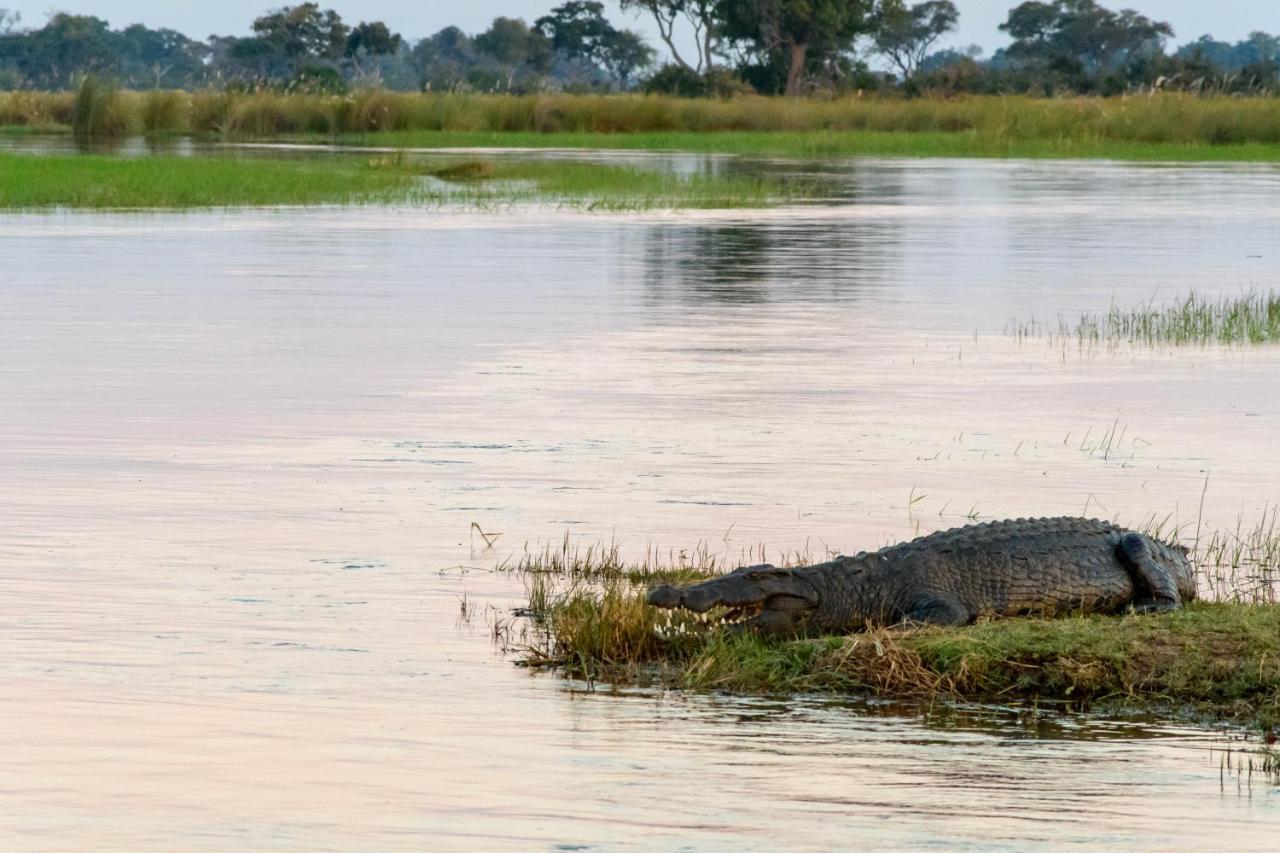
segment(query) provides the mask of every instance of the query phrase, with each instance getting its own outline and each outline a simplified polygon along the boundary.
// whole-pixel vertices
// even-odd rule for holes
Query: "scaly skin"
[[[992,522],[943,531],[877,551],[798,568],[782,569],[769,565],[742,568],[721,577],[685,587],[662,586],[650,592],[647,601],[655,607],[705,613],[725,607],[727,622],[768,635],[837,634],[903,623],[966,624],[980,617],[1029,615],[1050,616],[1080,612],[1117,613],[1131,606],[1144,613],[1172,610],[1196,596],[1194,573],[1185,551],[1103,521],[1077,518],[1042,518]]]

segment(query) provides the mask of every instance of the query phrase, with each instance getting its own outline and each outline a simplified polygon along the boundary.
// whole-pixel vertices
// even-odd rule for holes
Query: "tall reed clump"
[[[126,134],[137,124],[135,111],[128,109],[119,89],[112,84],[94,75],[86,75],[82,80],[75,94],[70,122],[73,132],[78,135],[88,137],[115,136]]]
[[[146,132],[152,134],[189,132],[191,128],[191,99],[180,92],[169,90],[156,90],[141,93],[139,109],[142,129]]]

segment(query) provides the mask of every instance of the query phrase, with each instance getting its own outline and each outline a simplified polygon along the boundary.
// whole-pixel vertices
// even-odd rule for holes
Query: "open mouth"
[[[704,612],[697,612],[681,608],[664,610],[654,629],[658,636],[668,638],[710,629],[746,627],[764,612],[766,605],[762,602],[739,606],[715,606]]]

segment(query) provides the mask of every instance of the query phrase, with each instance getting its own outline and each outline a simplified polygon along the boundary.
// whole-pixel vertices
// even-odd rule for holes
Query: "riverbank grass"
[[[556,666],[572,677],[618,684],[769,694],[808,693],[857,694],[925,701],[935,700],[1064,702],[1085,707],[1098,704],[1187,709],[1217,717],[1269,724],[1280,722],[1280,606],[1196,601],[1173,613],[1160,615],[1082,616],[1054,619],[997,619],[959,628],[923,627],[789,641],[767,641],[754,635],[704,629],[679,614],[668,628],[665,613],[644,604],[642,586],[620,579],[554,596],[543,593],[537,640],[524,648],[525,665]],[[674,579],[686,583],[691,575],[686,569]]]
[[[705,546],[662,555],[652,549],[635,561],[624,560],[617,546],[573,547],[570,542],[526,553],[503,567],[523,578],[530,595],[522,634],[514,622],[495,626],[495,640],[519,651],[521,664],[537,668],[556,668],[571,677],[614,684],[769,694],[808,693],[857,694],[930,702],[935,700],[1060,702],[1085,707],[1101,704],[1163,710],[1184,710],[1245,723],[1280,724],[1280,542],[1276,510],[1268,509],[1253,523],[1241,519],[1234,529],[1193,532],[1152,522],[1140,526],[1151,535],[1176,541],[1187,535],[1200,589],[1213,600],[1192,601],[1169,614],[992,619],[957,628],[929,627],[884,629],[850,635],[781,641],[706,627],[690,613],[652,608],[643,600],[647,590],[663,583],[685,584],[722,574],[736,566],[767,562],[783,566],[812,564],[832,555],[801,552],[770,555],[761,546],[743,554],[720,554]]]
[[[489,160],[387,156],[368,158],[346,156],[315,158],[146,157],[130,159],[88,155],[31,156],[0,154],[0,209],[37,210],[56,208],[119,209],[166,209],[363,204],[482,207],[523,204],[615,211],[759,207],[809,196],[809,188],[772,179],[713,173],[678,174],[661,168],[601,164],[574,160],[499,158]]]
[[[976,96],[914,99],[845,97],[828,100],[749,96],[726,99],[686,99],[653,95],[580,95],[552,93],[519,96],[458,93],[405,93],[369,88],[346,95],[230,91],[164,92],[109,91],[94,84],[93,100],[72,93],[0,92],[0,125],[70,130],[72,126],[100,135],[187,134],[231,140],[304,139],[405,147],[590,148],[708,152],[809,157],[876,155],[935,157],[1097,158],[1166,161],[1280,161],[1280,99],[1270,97],[1231,98],[1169,93],[1142,97],[1033,98],[1020,96]],[[83,108],[88,99],[97,106],[87,118]]]

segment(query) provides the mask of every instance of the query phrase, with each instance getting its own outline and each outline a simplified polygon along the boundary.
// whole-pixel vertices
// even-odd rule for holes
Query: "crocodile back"
[[[1127,531],[1106,521],[1079,518],[1040,518],[990,522],[942,531],[883,549],[873,556],[884,574],[897,577],[904,589],[927,589],[959,599],[974,615],[1052,614],[1078,610],[1114,613],[1144,593],[1136,586],[1134,574],[1118,555],[1116,546]],[[1185,555],[1146,536],[1153,557],[1171,571],[1186,599],[1194,597],[1194,579]]]

